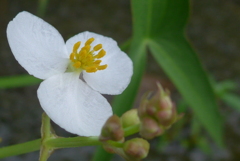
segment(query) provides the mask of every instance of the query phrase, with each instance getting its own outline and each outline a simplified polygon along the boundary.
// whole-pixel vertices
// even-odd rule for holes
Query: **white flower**
[[[55,28],[41,19],[25,11],[20,13],[8,24],[7,31],[7,36],[10,47],[16,59],[31,75],[44,80],[41,84],[37,92],[41,106],[51,119],[60,126],[69,132],[84,136],[94,136],[99,135],[102,126],[108,117],[112,115],[112,111],[111,107],[105,98],[99,93],[106,94],[120,94],[126,88],[130,81],[132,74],[132,62],[126,54],[120,50],[116,43],[113,39],[89,32],[80,33],[72,37],[65,43],[62,37]]]

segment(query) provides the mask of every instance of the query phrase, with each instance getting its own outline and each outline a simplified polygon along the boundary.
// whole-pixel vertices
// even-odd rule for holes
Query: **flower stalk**
[[[14,156],[27,153],[36,151],[40,149],[41,143],[41,139],[37,139],[35,140],[23,143],[18,144],[5,147],[0,148],[0,159],[12,156]]]
[[[47,147],[52,149],[69,148],[77,147],[92,146],[102,145],[102,142],[99,141],[99,137],[98,136],[86,137],[80,136],[76,136],[78,137],[71,137],[67,138],[61,137],[50,137],[43,142],[42,139],[38,139],[31,141],[14,145],[6,147],[0,148],[0,159],[12,156],[14,156],[27,153],[36,151],[40,149],[43,143]],[[126,137],[134,134],[139,132],[139,125],[134,125],[123,129],[124,131],[124,136]],[[43,127],[45,136],[50,136],[50,135],[46,133],[51,131],[47,130],[51,128],[49,119],[49,123],[47,118],[46,118],[42,120],[46,123]],[[121,143],[111,141],[107,141],[110,145],[118,147],[122,147],[124,145]]]
[[[40,156],[39,161],[47,161],[47,160],[53,152],[56,149],[53,147],[47,145],[49,144],[46,144],[47,141],[52,139],[57,138],[57,137],[51,127],[50,120],[50,118],[45,114],[47,113],[43,113],[42,116],[42,125],[41,129],[42,141],[40,152]]]

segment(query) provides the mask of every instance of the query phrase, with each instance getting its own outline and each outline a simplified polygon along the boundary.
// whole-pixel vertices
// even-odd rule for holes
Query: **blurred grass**
[[[16,76],[10,76],[0,77],[0,89],[5,89],[12,88],[23,87],[32,85],[39,84],[42,80],[36,78],[30,75],[20,75]]]
[[[38,4],[37,15],[40,17],[44,17],[45,16],[46,10],[49,0],[38,0]]]

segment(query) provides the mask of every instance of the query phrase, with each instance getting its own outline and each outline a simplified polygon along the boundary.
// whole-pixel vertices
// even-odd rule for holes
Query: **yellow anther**
[[[97,51],[101,49],[102,48],[102,44],[100,44],[96,45],[93,49],[95,50],[93,51]]]
[[[98,69],[95,67],[89,67],[91,68],[87,68],[86,71],[86,72],[91,73],[96,72]]]
[[[95,39],[94,38],[90,38],[85,42],[85,46],[90,45]]]
[[[99,60],[97,60],[93,62],[94,64],[98,65],[103,61]]]
[[[93,59],[93,55],[91,54],[87,54],[89,55],[85,58],[89,61],[92,61]]]
[[[80,41],[76,43],[75,43],[73,47],[73,53],[77,53],[77,51],[80,46],[81,42]]]
[[[102,70],[106,69],[108,65],[106,64],[104,65],[98,66],[97,68],[98,70]]]
[[[87,51],[86,50],[82,50],[79,54],[79,59],[82,60],[87,56]]]
[[[85,50],[80,50],[82,51],[78,54],[81,56],[86,56],[87,55],[87,51]]]
[[[81,66],[81,62],[79,61],[76,62],[72,65],[76,68],[80,68]]]
[[[88,53],[91,47],[90,45],[86,45],[80,50],[86,50]]]
[[[106,55],[106,51],[102,49],[101,51],[100,49],[100,51],[97,55],[93,56],[98,59],[102,58],[103,57]]]
[[[74,61],[75,54],[73,53],[71,53],[70,56],[70,60],[73,61]]]
[[[71,64],[74,70],[75,67],[76,71],[80,71],[84,70],[89,73],[93,73],[99,71],[97,70],[102,70],[106,69],[108,65],[107,64],[103,65],[100,65],[102,61],[102,60],[99,59],[103,57],[106,55],[106,51],[103,49],[101,48],[103,47],[102,44],[98,44],[93,47],[91,47],[91,44],[94,40],[94,38],[91,38],[86,41],[84,46],[83,47],[79,49],[80,45],[81,47],[81,43],[80,41],[74,44],[72,53],[70,55]],[[99,53],[94,53],[97,52]]]

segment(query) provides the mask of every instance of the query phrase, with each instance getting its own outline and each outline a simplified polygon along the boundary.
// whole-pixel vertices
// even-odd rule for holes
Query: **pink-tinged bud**
[[[171,119],[172,114],[172,110],[161,110],[163,111],[158,111],[156,114],[157,118],[160,120],[167,120]]]
[[[155,114],[158,110],[156,106],[148,106],[146,109],[146,114],[149,116],[154,116]]]
[[[116,148],[111,146],[107,144],[103,144],[103,146],[104,150],[108,152],[109,153],[116,153],[116,149],[115,151]]]
[[[143,159],[146,157],[147,157],[149,150],[150,146],[148,142],[145,140],[141,138],[136,138],[129,140],[124,143],[123,150],[125,153],[128,159],[129,160],[133,161]]]
[[[99,140],[103,142],[106,141],[111,140],[116,141],[120,141],[124,139],[124,132],[122,127],[120,118],[116,115],[112,115],[106,122],[103,127],[101,133],[100,137],[99,135]]]
[[[137,109],[132,109],[124,113],[121,117],[121,121],[123,128],[129,127],[135,125],[139,124],[140,122],[137,112]]]
[[[156,92],[153,96],[151,92],[150,92],[144,95],[138,110],[138,114],[141,122],[140,131],[140,133],[144,138],[149,139],[153,138],[162,134],[166,129],[170,128],[172,124],[176,122],[180,117],[177,113],[176,108],[170,97],[170,92],[167,90],[163,90],[162,86],[158,83],[157,82],[158,89],[157,94]]]
[[[139,135],[140,134],[143,138],[147,139],[151,139],[162,134],[164,131],[164,129],[160,127],[158,123],[154,119],[150,118],[146,118],[148,117],[144,118],[141,122]]]
[[[166,129],[170,128],[173,124],[183,117],[183,114],[178,114],[176,110],[176,109],[175,105],[169,112],[171,112],[171,114],[168,114],[164,112],[166,111],[161,111],[158,115],[159,124],[163,126]]]
[[[145,94],[142,99],[141,104],[140,102],[140,107],[138,109],[138,115],[140,118],[145,116],[146,114],[147,106],[149,102],[150,101],[146,98],[148,94]]]
[[[167,109],[171,109],[173,106],[173,104],[169,96],[164,96],[161,98],[160,96],[159,104],[161,109],[163,110]]]
[[[170,97],[170,94],[169,90],[164,90],[159,82],[158,84],[157,82],[158,89],[159,99],[159,104],[160,110],[168,110],[172,108],[173,106],[173,104]]]
[[[173,104],[170,97],[170,93],[167,89],[165,92],[159,83],[156,85],[158,86],[158,90],[156,94],[152,95],[152,97],[149,96],[153,93],[150,92],[144,95],[144,96],[140,105],[138,112],[140,118],[143,118],[147,116],[154,117],[157,119],[156,113],[157,113],[160,111],[166,111],[168,112],[164,112],[164,118],[169,117],[172,115],[171,111],[173,107]]]

